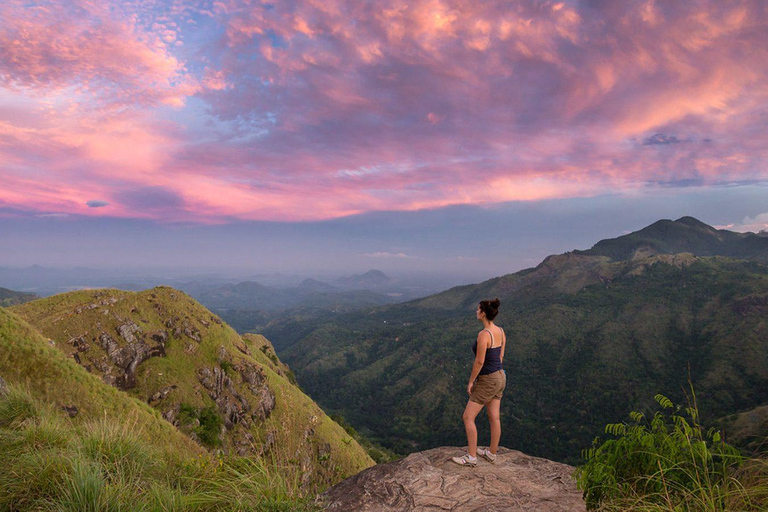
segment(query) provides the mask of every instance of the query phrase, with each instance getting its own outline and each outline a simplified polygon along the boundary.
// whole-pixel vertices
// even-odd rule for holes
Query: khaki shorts
[[[506,375],[503,369],[490,374],[484,375],[480,375],[475,382],[469,400],[480,404],[484,405],[494,399],[501,399],[506,385]]]

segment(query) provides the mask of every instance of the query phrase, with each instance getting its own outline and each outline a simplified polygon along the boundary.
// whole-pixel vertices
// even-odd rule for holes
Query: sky
[[[193,1],[3,0],[0,9],[0,266],[99,266],[240,268],[255,271],[352,273],[376,267],[392,272],[446,273],[477,280],[533,266],[546,255],[579,248],[644,227],[658,219],[691,215],[714,226],[741,231],[768,229],[768,7],[764,1],[391,1],[289,0],[270,3],[243,0]]]

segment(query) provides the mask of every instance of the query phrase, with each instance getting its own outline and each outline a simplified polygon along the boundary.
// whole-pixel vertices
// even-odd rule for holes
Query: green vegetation
[[[13,391],[7,400],[0,399],[0,450],[4,450],[0,501],[0,510],[89,510],[87,503],[100,510],[301,510],[310,508],[309,499],[329,486],[373,464],[363,448],[288,379],[286,366],[260,349],[269,341],[253,336],[242,338],[203,307],[176,290],[159,288],[136,294],[111,290],[82,291],[46,298],[9,309],[0,308],[0,374]],[[120,344],[118,355],[162,342],[165,354],[142,361],[137,368],[135,386],[120,390],[104,383],[124,369],[104,366],[110,357],[101,339],[105,333]],[[242,411],[238,396],[247,398],[249,410],[233,419],[232,412]],[[228,393],[228,400],[214,402],[214,393]],[[131,328],[135,342],[128,344],[127,328]]]
[[[0,287],[0,307],[6,307],[24,303],[38,298],[38,296],[32,293],[19,292]]]
[[[179,419],[181,431],[189,431],[195,434],[202,444],[209,448],[216,448],[221,446],[221,428],[223,424],[223,420],[215,407],[209,406],[199,409],[183,402],[180,406]]]
[[[463,391],[471,364],[471,346],[479,329],[472,312],[479,299],[498,296],[503,303],[497,323],[507,330],[508,346],[504,363],[507,374],[507,392],[502,403],[503,443],[530,454],[575,464],[581,451],[607,423],[632,411],[650,406],[648,399],[659,387],[671,390],[671,400],[683,401],[689,371],[694,377],[706,421],[768,404],[768,269],[760,263],[718,257],[701,258],[690,255],[657,256],[631,261],[611,261],[605,256],[569,254],[550,257],[535,269],[497,278],[476,285],[460,287],[410,303],[318,318],[289,318],[271,323],[264,332],[274,343],[280,357],[296,371],[300,385],[326,409],[339,413],[374,442],[401,454],[443,445],[460,445],[465,443],[461,415],[466,399]],[[479,429],[487,428],[479,418]]]
[[[295,460],[304,461],[308,476],[303,483],[304,487],[319,489],[372,465],[373,461],[357,443],[344,443],[348,437],[342,428],[332,423],[316,404],[291,382],[292,374],[280,361],[261,348],[270,344],[264,337],[240,336],[216,316],[182,292],[165,286],[137,293],[114,290],[88,290],[62,294],[16,306],[10,309],[32,324],[64,355],[75,358],[95,376],[120,381],[123,370],[111,361],[103,339],[106,334],[124,351],[131,351],[128,339],[133,336],[135,346],[163,346],[161,355],[142,361],[135,371],[135,386],[126,388],[123,393],[145,403],[155,394],[166,390],[165,396],[149,401],[156,412],[176,422],[181,429],[206,447],[230,455],[271,452],[279,463]],[[186,423],[179,416],[182,403],[196,411]],[[22,374],[29,378],[35,373],[28,369]],[[325,460],[319,459],[327,450],[331,455]],[[80,406],[79,399],[69,403]],[[46,379],[43,374],[34,379]]]
[[[12,385],[8,396],[0,398],[0,450],[3,454],[4,467],[0,474],[0,510],[19,511],[43,510],[70,511],[206,511],[229,510],[280,511],[315,510],[312,499],[300,486],[300,467],[278,468],[272,460],[260,458],[217,458],[200,453],[178,452],[148,441],[142,426],[136,423],[96,420],[79,423],[72,421],[49,404],[36,400],[29,392]]]
[[[577,484],[582,491],[588,508],[603,511],[658,511],[723,512],[731,510],[748,511],[765,510],[768,505],[768,461],[759,459],[747,460],[739,454],[738,450],[724,442],[719,431],[712,429],[706,430],[699,422],[699,412],[693,396],[693,405],[685,408],[674,406],[668,398],[658,394],[654,399],[662,409],[649,418],[641,412],[631,412],[631,422],[606,425],[605,432],[613,437],[603,442],[596,438],[592,447],[584,452],[586,463],[576,471]]]
[[[375,443],[368,438],[362,435],[340,414],[330,414],[332,420],[344,428],[345,431],[364,448],[370,457],[378,464],[390,462],[401,458],[398,454]]]

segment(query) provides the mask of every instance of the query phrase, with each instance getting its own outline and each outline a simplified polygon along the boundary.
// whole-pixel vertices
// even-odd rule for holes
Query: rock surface
[[[318,501],[329,511],[467,511],[488,512],[499,511],[554,512],[570,512],[585,511],[586,507],[572,477],[573,467],[545,459],[528,456],[518,451],[500,448],[495,465],[480,459],[475,468],[458,466],[449,459],[453,456],[461,456],[466,450],[455,447],[442,447],[412,454],[398,461],[371,467],[331,488],[319,497]]]

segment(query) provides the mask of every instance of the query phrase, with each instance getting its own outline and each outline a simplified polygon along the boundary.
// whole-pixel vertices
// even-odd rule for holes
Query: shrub
[[[210,406],[198,409],[188,404],[182,403],[180,406],[179,419],[182,429],[187,429],[195,433],[202,444],[212,448],[222,445],[220,436],[223,423],[222,418],[214,406]]]
[[[221,444],[220,434],[223,421],[215,407],[210,406],[202,409],[199,416],[200,425],[195,431],[202,442],[209,447],[215,447]]]
[[[695,405],[685,408],[676,406],[662,394],[654,397],[662,410],[656,412],[650,420],[641,412],[631,412],[631,422],[606,425],[605,432],[615,438],[602,442],[596,438],[592,447],[583,453],[586,463],[578,469],[576,475],[578,486],[583,492],[588,508],[593,509],[601,505],[622,503],[620,507],[627,507],[626,502],[631,501],[660,506],[673,510],[725,510],[725,492],[730,476],[743,460],[737,449],[725,443],[719,432],[713,429],[705,430],[699,423],[699,414]]]

